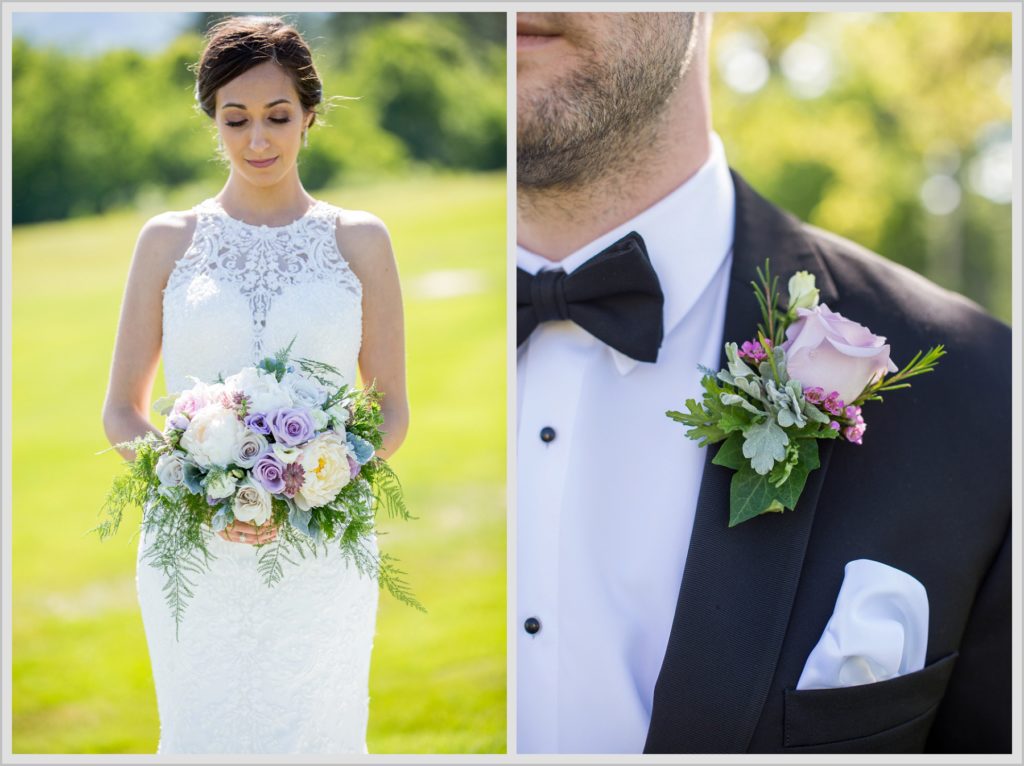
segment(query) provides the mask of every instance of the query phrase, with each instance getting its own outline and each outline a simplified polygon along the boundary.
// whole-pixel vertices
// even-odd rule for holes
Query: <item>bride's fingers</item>
[[[223,531],[218,533],[222,538],[230,542],[254,545],[267,543],[276,540],[277,536],[277,529],[265,529],[250,533],[243,530],[236,530],[229,528]]]

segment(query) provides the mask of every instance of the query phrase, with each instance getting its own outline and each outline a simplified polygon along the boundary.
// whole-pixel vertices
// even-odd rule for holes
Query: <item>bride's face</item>
[[[288,73],[274,62],[265,62],[249,70],[226,84],[217,91],[215,117],[225,153],[230,161],[232,171],[254,185],[262,187],[272,186],[294,173],[298,154],[302,144],[303,133],[314,117],[303,110],[298,94]]]

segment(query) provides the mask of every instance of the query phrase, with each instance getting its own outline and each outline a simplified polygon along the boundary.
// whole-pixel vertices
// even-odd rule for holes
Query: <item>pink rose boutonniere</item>
[[[893,363],[884,337],[874,335],[869,329],[820,304],[813,274],[799,271],[788,280],[789,303],[785,312],[779,308],[778,277],[772,278],[767,265],[757,272],[761,282],[752,284],[764,318],[756,338],[739,344],[725,343],[727,367],[717,372],[704,368],[702,401],[686,400],[687,412],[668,411],[667,416],[689,427],[686,435],[703,446],[724,442],[712,462],[735,470],[730,487],[730,527],[764,513],[794,509],[810,472],[819,466],[817,440],[841,438],[860,446],[867,427],[861,408],[867,401],[882,401],[881,392],[909,387],[908,378],[932,371],[946,351],[941,344],[915,356],[901,370]]]

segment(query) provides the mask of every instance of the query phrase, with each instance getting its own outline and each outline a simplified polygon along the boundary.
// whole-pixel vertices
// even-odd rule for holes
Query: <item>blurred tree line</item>
[[[711,55],[713,119],[731,164],[765,196],[809,222],[843,235],[976,300],[1007,323],[1011,318],[1012,73],[1011,69],[1012,30],[1010,13],[912,13],[719,13],[714,16]]]
[[[300,158],[301,177],[309,190],[348,178],[404,171],[416,166],[487,170],[506,166],[505,13],[394,13],[308,13],[284,14],[310,41],[328,100]],[[75,55],[15,38],[12,51],[13,143],[13,220],[14,224],[98,213],[114,206],[129,203],[144,191],[226,174],[217,154],[213,122],[195,107],[193,67],[203,47],[202,33],[223,14],[196,14],[194,29],[151,56],[130,50],[116,50],[94,57]]]

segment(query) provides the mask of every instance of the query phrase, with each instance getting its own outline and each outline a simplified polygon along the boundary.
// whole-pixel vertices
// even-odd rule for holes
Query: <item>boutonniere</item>
[[[908,379],[932,371],[945,353],[942,344],[917,354],[900,370],[893,364],[885,338],[819,303],[815,277],[807,271],[796,272],[788,281],[788,309],[779,309],[778,277],[772,277],[767,263],[757,271],[760,284],[752,283],[764,319],[757,327],[757,337],[742,343],[726,342],[727,367],[717,372],[702,367],[702,401],[686,400],[687,412],[668,411],[667,416],[689,427],[686,435],[703,447],[724,441],[712,463],[735,470],[730,487],[730,528],[763,513],[794,510],[810,472],[819,467],[818,440],[839,438],[860,446],[867,427],[861,408],[869,401],[882,401],[881,393],[909,387]]]

